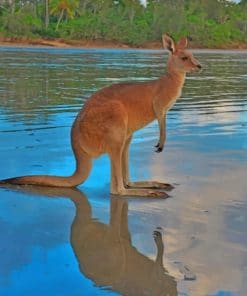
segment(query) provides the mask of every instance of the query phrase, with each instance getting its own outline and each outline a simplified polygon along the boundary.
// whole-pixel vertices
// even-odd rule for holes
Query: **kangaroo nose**
[[[198,64],[197,67],[198,69],[202,69],[202,65]]]

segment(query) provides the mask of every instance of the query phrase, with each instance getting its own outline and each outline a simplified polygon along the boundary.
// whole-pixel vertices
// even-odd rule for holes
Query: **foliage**
[[[77,0],[52,0],[50,4],[50,13],[53,15],[58,16],[58,19],[56,27],[56,31],[58,30],[60,23],[61,22],[63,18],[68,18],[73,19],[78,9],[79,5],[79,1]]]
[[[102,39],[115,41],[137,46],[150,41],[159,41],[162,33],[167,32],[178,38],[183,35],[190,36],[195,45],[210,47],[226,46],[232,43],[247,43],[247,1],[243,0],[238,4],[225,0],[148,0],[145,8],[138,0],[82,0],[31,0],[27,1],[17,0],[2,0],[0,7],[0,31],[2,35],[18,37],[49,37],[54,38],[59,37],[69,39]]]

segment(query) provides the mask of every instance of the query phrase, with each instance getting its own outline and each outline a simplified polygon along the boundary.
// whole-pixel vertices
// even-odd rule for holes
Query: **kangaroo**
[[[163,46],[170,52],[167,63],[167,73],[158,79],[146,82],[113,84],[98,91],[91,96],[79,112],[72,126],[71,133],[71,142],[76,161],[76,168],[73,175],[65,177],[44,175],[26,176],[11,178],[0,181],[0,185],[9,184],[15,184],[22,185],[26,184],[47,186],[64,187],[73,187],[77,186],[86,180],[91,170],[93,159],[105,153],[109,155],[111,163],[111,179],[110,192],[117,195],[138,196],[146,196],[167,197],[168,195],[163,191],[158,191],[154,189],[172,189],[171,185],[164,183],[153,181],[149,181],[131,182],[129,178],[128,157],[129,146],[134,132],[142,128],[157,118],[159,126],[159,140],[156,146],[156,152],[162,152],[166,138],[166,115],[168,111],[180,96],[185,79],[186,73],[194,71],[199,71],[202,67],[194,57],[192,53],[186,50],[187,44],[187,38],[183,37],[176,43],[169,35],[165,34],[162,36]]]

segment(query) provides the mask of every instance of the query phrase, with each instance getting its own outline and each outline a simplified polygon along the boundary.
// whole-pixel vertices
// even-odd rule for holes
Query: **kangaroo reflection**
[[[164,247],[161,234],[159,230],[154,231],[153,236],[158,251],[155,262],[139,252],[131,243],[131,237],[128,228],[128,203],[126,199],[114,197],[111,200],[110,221],[109,225],[103,223],[93,219],[91,206],[85,195],[77,189],[73,189],[38,187],[30,187],[20,190],[22,191],[51,196],[69,197],[74,203],[76,207],[76,214],[71,227],[71,243],[82,273],[93,281],[99,286],[106,286],[123,295],[132,296],[153,295],[151,296],[178,295],[175,279],[167,273],[163,266],[163,259]]]

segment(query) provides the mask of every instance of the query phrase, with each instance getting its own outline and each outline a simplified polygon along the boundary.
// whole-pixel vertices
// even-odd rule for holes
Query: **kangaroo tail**
[[[76,160],[76,169],[73,175],[66,177],[55,176],[43,175],[37,175],[23,176],[0,180],[0,187],[8,184],[23,185],[37,185],[41,186],[64,187],[74,187],[80,184],[85,181],[89,174],[91,170],[92,164],[92,158],[87,153],[82,150],[79,151],[73,148],[75,154]]]

